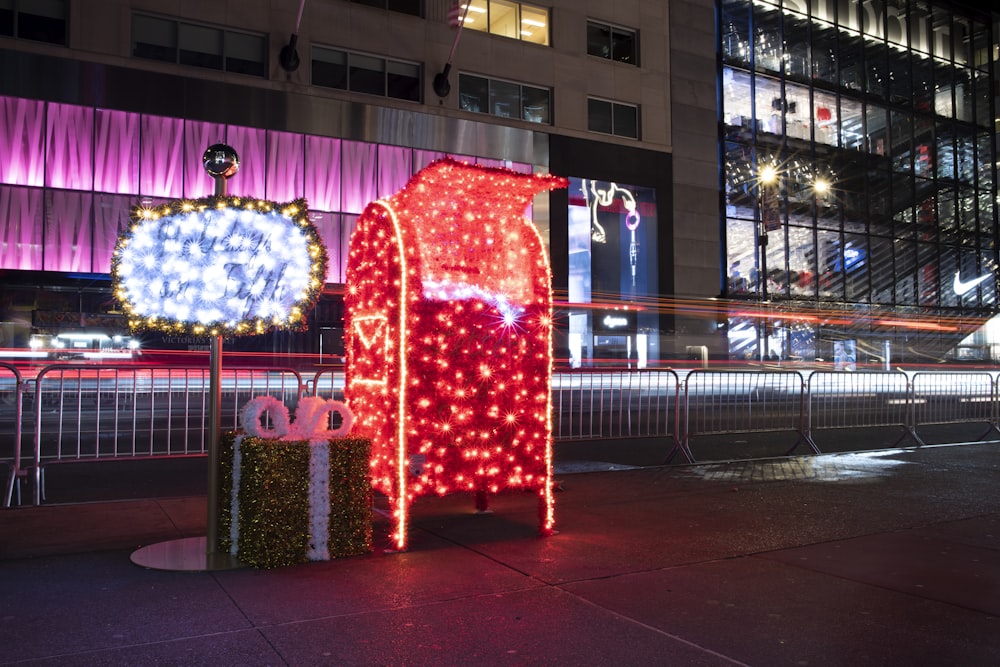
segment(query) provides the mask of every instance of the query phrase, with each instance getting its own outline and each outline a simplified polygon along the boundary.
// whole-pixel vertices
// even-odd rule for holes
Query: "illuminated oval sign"
[[[177,333],[241,335],[259,333],[275,328],[303,329],[306,313],[316,302],[326,276],[327,254],[316,230],[308,219],[308,209],[304,199],[282,204],[268,201],[237,197],[215,196],[192,200],[176,200],[156,207],[138,206],[132,210],[130,229],[120,237],[111,263],[115,296],[123,306],[132,329],[153,329]]]

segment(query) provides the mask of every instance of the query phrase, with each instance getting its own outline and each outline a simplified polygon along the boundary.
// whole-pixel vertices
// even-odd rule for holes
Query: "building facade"
[[[18,0],[0,14],[2,137],[6,159],[0,167],[0,268],[3,272],[3,347],[19,346],[32,331],[51,334],[68,327],[111,326],[114,306],[108,291],[111,250],[136,201],[197,197],[212,193],[199,159],[208,144],[226,142],[240,153],[242,166],[229,191],[277,200],[305,195],[332,257],[326,294],[316,311],[309,336],[267,336],[264,349],[314,352],[337,347],[344,256],[353,221],[368,201],[391,194],[424,165],[442,155],[525,171],[548,171],[574,179],[574,190],[538,198],[531,214],[549,241],[556,298],[560,302],[561,344],[580,364],[628,350],[634,359],[663,357],[662,316],[655,308],[631,309],[623,324],[605,313],[672,292],[672,180],[667,7],[661,3],[552,3],[545,6],[499,0],[473,0],[466,9],[447,1],[255,0],[237,3],[167,3],[154,1]],[[708,6],[699,20],[706,35],[713,30]],[[202,341],[154,341],[159,344],[199,347]]]
[[[907,345],[912,329],[875,324],[880,312],[980,319],[995,303],[994,279],[996,223],[993,130],[993,41],[989,16],[948,11],[928,2],[740,2],[705,0],[527,3],[497,0],[248,0],[226,3],[181,3],[152,0],[14,0],[0,12],[0,251],[0,348],[25,346],[31,335],[120,326],[109,278],[111,251],[136,202],[205,196],[213,190],[200,156],[214,142],[234,146],[242,160],[229,192],[281,201],[304,196],[330,253],[327,286],[304,334],[276,333],[232,344],[271,353],[340,354],[344,257],[354,221],[369,201],[394,193],[414,172],[438,157],[566,176],[571,187],[537,197],[530,214],[548,242],[558,314],[557,354],[585,367],[607,362],[641,367],[679,358],[826,358],[849,341],[865,350]],[[206,340],[143,340],[148,347],[202,348]],[[959,341],[920,330],[915,335],[955,347]],[[810,188],[821,173],[832,187],[820,197]],[[773,184],[759,180],[764,166],[778,169]]]
[[[735,299],[761,302],[765,317],[733,317],[729,322],[729,351],[733,357],[832,360],[846,368],[863,361],[886,364],[992,359],[989,319],[997,305],[997,231],[995,115],[995,41],[991,16],[942,4],[905,0],[850,1],[800,0],[777,2],[722,0],[719,21],[721,125],[724,129],[722,162],[728,295]]]

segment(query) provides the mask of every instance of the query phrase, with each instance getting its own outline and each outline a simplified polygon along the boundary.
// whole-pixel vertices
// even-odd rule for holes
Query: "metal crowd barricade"
[[[911,397],[908,377],[903,371],[877,372],[813,371],[808,378],[806,437],[811,446],[818,452],[813,436],[816,430],[834,429],[886,427],[898,426],[902,431],[894,446],[909,436],[916,438],[911,425]]]
[[[306,388],[306,393],[315,396],[342,401],[344,400],[344,392],[345,374],[343,368],[330,368],[317,371],[309,382]]]
[[[42,471],[44,465],[61,462],[194,456],[206,454],[210,377],[209,368],[147,367],[131,365],[54,365],[43,368],[35,378],[31,394],[34,426],[33,438],[34,502],[40,505],[43,486]],[[249,399],[264,395],[274,396],[293,409],[301,395],[303,381],[296,370],[278,368],[223,368],[220,377],[221,403],[219,424],[224,429],[239,428],[239,412]]]
[[[19,370],[11,364],[0,362],[0,422],[3,435],[0,441],[0,462],[7,466],[8,472],[4,494],[4,507],[11,507],[15,485],[18,484],[18,496],[20,500],[20,478],[24,476],[25,472],[21,464],[22,456],[22,445],[23,379]]]
[[[552,377],[553,440],[576,440],[600,438],[665,437],[676,443],[679,408],[680,382],[675,371],[668,369],[657,370],[569,372],[554,373]]]
[[[997,385],[992,373],[984,372],[916,372],[910,380],[912,413],[911,435],[921,445],[926,444],[915,430],[922,425],[933,425],[978,422],[986,423],[987,427],[979,439],[992,432],[1000,433],[997,423]]]
[[[802,441],[808,443],[815,453],[820,453],[813,443],[807,440],[803,431],[803,409],[804,381],[802,375],[796,371],[721,371],[697,369],[689,372],[684,380],[684,404],[683,409],[684,435],[668,458],[668,462],[678,451],[691,463],[696,461],[690,446],[692,437],[700,435],[714,435],[730,433],[769,432],[790,431],[796,433],[796,439],[786,453],[792,453]]]

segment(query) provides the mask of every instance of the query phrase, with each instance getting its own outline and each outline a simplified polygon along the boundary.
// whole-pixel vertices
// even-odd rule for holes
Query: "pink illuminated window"
[[[44,149],[43,131],[45,114],[44,104],[36,101],[4,97],[0,97],[0,178],[1,183],[13,185],[43,186],[44,181]]]
[[[341,177],[340,160],[341,140],[327,137],[307,136],[305,140],[305,194],[311,210],[334,211],[341,211]]]
[[[310,219],[327,249],[328,260],[326,282],[331,283],[343,282],[343,264],[341,254],[341,241],[340,236],[341,214],[311,211]]]
[[[42,270],[42,190],[30,188],[0,186],[0,269]]]
[[[241,159],[240,171],[228,184],[229,194],[261,197],[281,203],[304,197],[328,250],[328,282],[343,282],[348,241],[358,215],[370,201],[396,193],[420,169],[448,154],[441,152],[189,120],[0,96],[0,268],[7,269],[108,273],[118,236],[128,227],[130,210],[140,200],[156,203],[183,197],[196,198],[212,195],[215,185],[202,166],[202,154],[212,144],[225,143],[235,148]],[[531,165],[481,160],[479,164],[506,167],[530,174]],[[471,164],[477,161],[472,156],[452,156]]]
[[[91,108],[72,105],[50,103],[47,108],[46,165],[45,170],[46,186],[60,189],[89,190],[93,189],[93,153],[92,142],[94,123],[93,112]]]
[[[342,141],[342,211],[350,213],[361,213],[366,205],[377,198],[377,178],[376,167],[377,145],[368,143],[351,141]]]
[[[43,269],[50,271],[63,271],[92,272],[93,227],[91,217],[93,193],[89,192],[80,192],[56,190],[46,190],[45,197]]]
[[[385,145],[378,145],[378,194],[380,198],[391,196],[407,184],[412,175],[412,150],[408,148]]]
[[[265,182],[265,197],[272,201],[287,202],[304,196],[304,137],[300,134],[286,132],[270,131],[267,135],[267,168]],[[313,203],[309,202],[310,209],[316,208]]]
[[[143,116],[141,124],[140,179],[140,193],[147,196],[175,198],[183,197],[184,156],[183,120],[156,116]]]
[[[267,165],[265,154],[266,150],[265,131],[260,129],[228,125],[225,143],[233,147],[240,157],[241,164],[238,174],[229,181],[229,194],[256,197],[261,197],[265,190],[265,177]]]
[[[226,128],[224,124],[193,121],[185,121],[184,130],[184,192],[186,197],[193,198],[199,198],[214,195],[215,183],[212,177],[205,171],[201,158],[207,148],[212,145],[226,142]],[[242,178],[242,168],[240,174],[235,178]],[[237,148],[237,152],[242,156],[242,154]]]
[[[129,224],[129,214],[135,203],[135,198],[131,196],[104,194],[97,193],[94,198],[93,263],[93,272],[104,273],[110,273],[112,256],[119,235],[126,230]]]
[[[138,194],[139,136],[139,114],[98,109],[95,115],[94,128],[94,191],[124,194]]]

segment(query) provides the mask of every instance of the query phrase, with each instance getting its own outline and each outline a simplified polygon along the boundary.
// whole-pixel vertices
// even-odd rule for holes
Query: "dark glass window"
[[[536,88],[528,86],[522,86],[522,118],[527,121],[545,124],[551,123],[550,110],[550,91],[546,89]]]
[[[132,26],[133,46],[133,55],[137,57],[158,60],[175,63],[178,61],[177,52],[177,22],[138,14],[133,16]]]
[[[421,0],[351,0],[356,3],[370,6],[415,16],[422,16],[422,4]]]
[[[320,86],[346,90],[348,77],[347,64],[347,53],[340,51],[316,47],[312,50],[312,84]]]
[[[8,1],[0,12],[0,34],[14,35],[16,25],[16,36],[19,38],[67,46],[67,2],[63,0],[52,0],[38,1],[16,0],[12,2]]]
[[[588,127],[590,131],[624,137],[639,138],[639,125],[638,106],[623,104],[588,97]]]
[[[170,19],[135,13],[132,18],[132,52],[135,57],[157,60],[262,77],[266,77],[266,39],[263,35],[225,30],[214,26],[182,22]]]
[[[509,118],[511,117],[518,118],[520,110],[520,85],[508,82],[492,80],[490,83],[490,91],[491,113],[496,116]]]
[[[420,66],[415,64],[387,61],[387,93],[388,97],[419,102],[421,98],[420,91]]]
[[[214,69],[222,70],[224,65],[223,56],[223,32],[218,29],[204,26],[180,23],[178,27],[179,62],[182,64]]]
[[[313,47],[312,52],[312,84],[320,86],[413,101],[421,101],[421,67],[417,64],[390,60],[374,56],[354,53],[322,47]]]
[[[607,101],[588,98],[588,129],[594,132],[598,132],[606,134],[613,134],[612,109],[612,103]]]
[[[349,89],[354,92],[385,96],[385,63],[383,59],[351,53],[349,57]]]
[[[225,34],[225,67],[226,71],[262,77],[267,76],[264,64],[266,60],[266,42],[265,37],[258,35],[228,31]]]
[[[459,108],[466,111],[476,112],[489,113],[489,80],[485,78],[466,74],[460,74],[459,79]]]
[[[587,21],[587,48],[590,55],[635,65],[638,65],[638,56],[637,33],[632,30],[612,26],[594,21]]]
[[[492,79],[466,74],[459,74],[459,108],[466,111],[485,113],[500,117],[518,119],[538,123],[551,124],[551,90],[524,85],[513,82]]]

